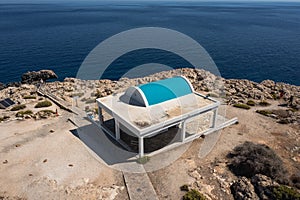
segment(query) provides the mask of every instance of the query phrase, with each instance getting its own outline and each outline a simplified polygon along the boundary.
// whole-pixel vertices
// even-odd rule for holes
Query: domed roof
[[[178,76],[166,79],[136,86],[128,88],[125,94],[126,98],[127,96],[128,103],[132,105],[143,106],[147,107],[167,101],[173,99],[189,94],[193,93],[193,88],[191,84],[188,79],[182,76]]]

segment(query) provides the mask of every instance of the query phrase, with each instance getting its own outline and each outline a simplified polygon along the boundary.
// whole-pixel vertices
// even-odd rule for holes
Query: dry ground
[[[0,156],[1,160],[0,167],[0,196],[18,197],[26,199],[122,199],[126,199],[128,195],[126,191],[121,173],[99,163],[87,150],[80,140],[69,131],[76,128],[71,123],[67,121],[66,112],[61,116],[50,119],[34,121],[35,120],[15,121],[1,124],[0,129]]]
[[[265,144],[274,149],[277,154],[281,157],[290,173],[300,172],[299,164],[300,160],[299,151],[291,153],[291,149],[299,148],[300,140],[299,136],[300,132],[300,127],[292,125],[284,125],[276,123],[275,120],[255,113],[255,109],[263,109],[256,107],[247,110],[231,107],[227,107],[227,117],[231,118],[237,116],[239,120],[239,124],[233,125],[222,130],[218,141],[211,152],[204,158],[198,158],[199,150],[205,139],[201,138],[194,141],[188,150],[178,160],[168,167],[149,174],[151,180],[160,199],[179,199],[185,194],[179,189],[182,185],[187,184],[198,189],[210,199],[233,199],[230,193],[230,182],[237,178],[226,168],[226,155],[236,146],[246,141]],[[277,102],[273,102],[273,106],[269,107],[276,107]]]
[[[114,170],[98,162],[89,152],[81,141],[69,131],[76,128],[67,119],[68,113],[61,111],[62,115],[51,119],[35,121],[31,119],[23,121],[4,122],[0,126],[0,197],[32,199],[128,199],[121,172]],[[184,184],[188,184],[199,189],[211,199],[233,199],[229,193],[229,183],[236,178],[228,170],[226,166],[226,154],[237,145],[247,141],[266,144],[273,148],[282,158],[290,173],[299,171],[299,151],[291,152],[299,143],[299,127],[292,125],[284,125],[276,123],[274,119],[260,115],[254,112],[258,107],[251,108],[251,110],[243,110],[238,108],[228,107],[227,112],[227,118],[238,117],[239,124],[223,129],[219,139],[211,152],[204,158],[198,158],[199,150],[205,139],[201,138],[194,141],[186,152],[177,160],[167,167],[148,174],[153,185],[160,199],[180,199],[184,193],[178,188]]]

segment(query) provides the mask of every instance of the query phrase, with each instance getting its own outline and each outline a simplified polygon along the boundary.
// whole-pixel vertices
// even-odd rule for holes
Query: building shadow
[[[69,131],[71,134],[79,139],[89,148],[87,149],[92,151],[92,154],[96,154],[97,158],[106,163],[108,165],[112,165],[121,163],[132,162],[136,159],[136,153],[132,152],[130,152],[125,149],[114,140],[107,134],[97,126],[93,124],[89,124]]]
[[[98,126],[94,124],[89,124],[78,128],[70,130],[71,134],[81,140],[85,145],[103,161],[108,165],[113,165],[123,163],[136,161],[138,153],[138,138],[128,134],[121,130],[121,137],[122,141],[126,143],[131,149],[130,150],[126,149],[117,142],[112,136],[108,134],[104,131]],[[152,137],[144,139],[145,153],[150,153],[158,150],[176,142],[180,141],[180,128],[173,126],[167,131],[162,132]],[[111,120],[107,123],[111,123],[110,129],[114,129],[114,120]]]

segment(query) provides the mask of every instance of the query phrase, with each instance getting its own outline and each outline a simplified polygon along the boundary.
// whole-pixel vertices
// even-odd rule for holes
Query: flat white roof
[[[159,131],[170,126],[181,122],[181,121],[212,109],[217,108],[220,104],[219,102],[210,98],[205,97],[199,93],[193,92],[195,93],[190,94],[147,107],[143,107],[131,105],[123,102],[120,99],[124,93],[121,93],[100,98],[97,99],[98,105],[111,115],[127,128],[131,131],[138,136],[147,136],[155,131]]]

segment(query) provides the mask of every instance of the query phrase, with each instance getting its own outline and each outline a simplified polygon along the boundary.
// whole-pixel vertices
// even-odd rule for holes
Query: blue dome
[[[175,77],[158,81],[145,84],[141,85],[138,86],[144,94],[149,106],[161,103],[165,101],[180,97],[185,95],[190,94],[193,92],[193,88],[191,88],[190,84],[186,78],[179,76]]]

